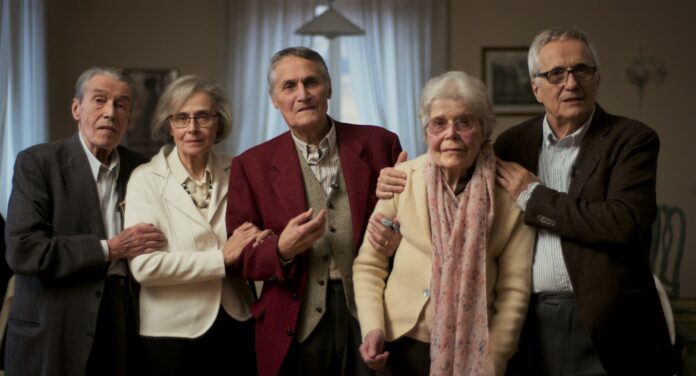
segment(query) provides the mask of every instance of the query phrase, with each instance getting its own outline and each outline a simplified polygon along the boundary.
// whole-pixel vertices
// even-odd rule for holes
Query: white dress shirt
[[[96,157],[88,148],[81,133],[79,133],[80,139],[88,160],[94,179],[100,203],[100,209],[103,221],[107,239],[109,239],[117,235],[122,230],[122,214],[119,210],[118,205],[118,201],[117,180],[120,168],[120,162],[118,150],[114,149],[111,154],[111,159],[108,166],[102,163]],[[108,273],[110,275],[126,275],[126,268],[123,259],[110,263]],[[108,261],[109,253],[108,243],[104,238],[101,242],[105,257],[105,261]]]

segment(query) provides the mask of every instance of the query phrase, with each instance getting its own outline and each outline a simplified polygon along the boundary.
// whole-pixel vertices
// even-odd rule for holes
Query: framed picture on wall
[[[136,151],[146,156],[150,157],[157,153],[162,145],[160,141],[153,140],[151,136],[151,122],[154,111],[160,96],[165,88],[178,77],[178,69],[126,69],[126,71],[135,81],[137,94],[132,107],[131,121],[129,129],[124,138],[123,144]]]
[[[544,111],[543,106],[538,103],[532,92],[527,65],[527,47],[484,47],[482,51],[482,73],[496,114],[503,115],[525,115],[541,113]]]

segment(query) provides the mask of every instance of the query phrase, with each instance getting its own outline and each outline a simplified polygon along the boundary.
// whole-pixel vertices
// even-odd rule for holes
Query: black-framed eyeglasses
[[[536,73],[533,76],[534,78],[541,77],[545,78],[550,84],[558,85],[567,82],[569,73],[573,74],[576,80],[586,81],[594,78],[597,70],[597,67],[582,64],[569,68],[554,68],[548,71]]]
[[[176,128],[186,128],[189,124],[189,122],[193,119],[200,127],[205,128],[211,127],[215,118],[219,116],[217,113],[205,112],[200,112],[193,115],[189,115],[188,113],[182,112],[170,115],[169,119],[172,126]]]
[[[434,135],[440,135],[449,128],[451,123],[454,128],[455,132],[461,135],[465,135],[470,133],[475,130],[479,123],[478,119],[472,116],[464,116],[451,120],[447,120],[443,118],[433,118],[426,125],[428,132]]]

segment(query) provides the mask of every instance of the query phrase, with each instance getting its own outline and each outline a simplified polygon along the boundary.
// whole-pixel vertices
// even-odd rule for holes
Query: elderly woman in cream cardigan
[[[423,89],[420,100],[419,115],[428,145],[428,152],[396,167],[407,175],[404,190],[389,200],[379,200],[368,228],[368,236],[362,245],[353,266],[355,291],[359,319],[364,340],[360,352],[365,362],[380,375],[504,375],[508,360],[516,351],[519,334],[526,314],[531,288],[531,266],[534,232],[523,223],[521,212],[508,194],[495,184],[495,156],[489,141],[495,120],[485,87],[481,81],[463,72],[448,72],[430,80]],[[400,242],[379,237],[379,220],[398,218],[402,238]]]

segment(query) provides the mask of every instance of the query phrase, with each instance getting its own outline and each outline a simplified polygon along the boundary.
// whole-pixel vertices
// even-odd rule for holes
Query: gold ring
[[[387,240],[385,240],[384,247],[387,248],[388,248],[389,241]]]

